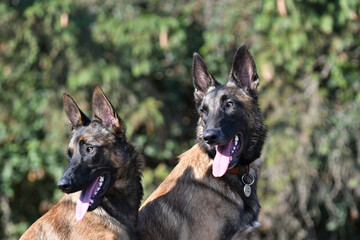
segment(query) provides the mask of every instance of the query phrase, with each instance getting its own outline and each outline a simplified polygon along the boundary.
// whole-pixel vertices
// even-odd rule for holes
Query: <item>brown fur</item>
[[[33,224],[22,236],[20,240],[35,239],[124,239],[137,239],[136,228],[138,211],[143,193],[141,182],[141,171],[142,164],[134,147],[126,141],[125,132],[125,126],[100,88],[95,86],[93,97],[93,120],[88,119],[78,107],[73,99],[68,95],[64,93],[64,107],[72,129],[72,136],[69,143],[68,150],[69,166],[58,183],[58,187],[66,193],[55,206]],[[84,190],[100,176],[104,176],[104,183],[98,188],[99,194],[92,195],[93,202],[84,216],[81,222],[76,221],[76,205],[80,195],[80,190]],[[88,151],[89,147],[93,150]]]
[[[198,54],[194,54],[193,72],[196,106],[200,116],[197,131],[197,144],[179,157],[179,163],[164,181],[144,203],[139,212],[138,229],[140,238],[144,240],[163,239],[254,239],[254,229],[260,208],[257,196],[257,181],[260,171],[261,164],[259,158],[266,134],[266,128],[263,122],[262,115],[257,103],[256,87],[259,83],[254,62],[248,49],[244,46],[237,51],[227,84],[223,85],[219,84],[208,71],[206,65]],[[229,144],[237,135],[241,143],[241,149],[232,155],[232,164],[222,176],[214,177],[212,170],[213,161],[216,153],[215,147]],[[244,185],[242,178],[247,173],[248,165],[250,165],[249,171],[254,177],[254,182],[251,186],[251,192],[249,196],[245,196]],[[240,168],[240,174],[231,174],[228,169]]]
[[[75,221],[75,206],[80,194],[79,192],[68,195],[64,194],[60,201],[29,228],[19,240],[32,239],[50,239],[54,240],[67,239],[116,239],[120,236],[125,236],[121,239],[133,239],[128,236],[127,230],[115,219],[109,216],[102,208],[98,208],[93,211],[86,214],[82,222]]]
[[[173,170],[160,186],[154,191],[144,203],[140,210],[138,228],[141,239],[229,239],[230,235],[232,239],[252,239],[253,235],[252,226],[243,226],[239,229],[227,229],[228,222],[232,222],[236,224],[241,221],[243,215],[247,210],[247,205],[257,205],[257,198],[254,202],[246,203],[242,200],[242,196],[235,192],[241,192],[240,186],[233,185],[237,180],[238,176],[234,175],[228,175],[221,179],[216,179],[211,175],[212,159],[197,144],[186,152],[179,156],[179,162]],[[254,176],[258,176],[260,169],[260,160],[257,160],[252,163],[251,172]]]

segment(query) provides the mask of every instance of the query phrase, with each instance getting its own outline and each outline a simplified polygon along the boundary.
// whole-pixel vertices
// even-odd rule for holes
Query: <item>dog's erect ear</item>
[[[195,99],[197,106],[201,101],[204,96],[205,96],[207,89],[211,86],[217,86],[219,85],[214,78],[210,73],[207,68],[206,65],[201,57],[198,53],[194,53],[193,58],[192,74],[194,87],[195,89],[194,93]]]
[[[238,86],[242,88],[247,92],[255,92],[259,84],[259,80],[257,72],[255,63],[251,54],[249,50],[244,43],[237,51],[235,55],[231,71],[229,77],[228,82],[234,82]]]
[[[121,119],[118,116],[110,102],[105,95],[99,86],[95,86],[92,99],[93,117],[93,119],[97,119],[109,129],[116,135],[124,135],[125,133],[125,126]]]
[[[71,128],[72,132],[74,128],[78,126],[84,126],[89,124],[90,123],[90,119],[83,113],[77,105],[76,103],[70,95],[66,93],[63,94],[63,99],[64,109],[69,121]]]

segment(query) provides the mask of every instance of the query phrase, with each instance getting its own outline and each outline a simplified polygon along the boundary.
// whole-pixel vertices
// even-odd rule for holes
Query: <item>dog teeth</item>
[[[235,140],[234,143],[235,141],[235,146],[237,146],[239,141],[239,138],[236,134],[235,136]]]
[[[90,204],[93,204],[94,200],[92,199],[90,199]]]
[[[234,141],[234,145],[232,151],[231,150],[231,154],[232,156],[237,148],[239,142],[239,138],[238,135],[235,135]]]
[[[104,181],[104,178],[105,177],[101,176],[99,178],[98,188],[97,186],[97,191],[99,191],[101,187],[102,186]]]

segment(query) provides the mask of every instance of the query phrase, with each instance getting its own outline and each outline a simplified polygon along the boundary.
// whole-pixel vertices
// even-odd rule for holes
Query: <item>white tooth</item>
[[[99,180],[100,182],[104,181],[104,177],[102,176],[101,175]]]
[[[99,192],[97,191],[95,191],[94,194],[94,196]]]
[[[94,202],[93,199],[90,199],[90,203],[92,204]]]
[[[100,190],[100,185],[98,188],[97,186],[97,191],[96,192]]]
[[[236,134],[235,138],[235,142],[238,141],[238,136]]]
[[[236,146],[234,146],[233,149],[234,152],[236,150]]]
[[[98,186],[101,187],[103,183],[104,182],[99,182]]]

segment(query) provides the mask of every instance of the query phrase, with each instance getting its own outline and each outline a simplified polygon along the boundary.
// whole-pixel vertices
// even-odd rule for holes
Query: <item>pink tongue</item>
[[[230,156],[231,150],[234,144],[233,143],[234,140],[232,139],[227,145],[217,146],[216,147],[216,153],[213,164],[213,170],[212,172],[214,177],[219,177],[223,176],[226,172],[228,168],[229,162],[230,164]]]
[[[98,185],[99,180],[99,176],[92,184],[88,186],[83,190],[82,191],[79,199],[78,200],[76,208],[76,220],[81,222],[90,205],[90,199],[93,194],[94,194],[95,190],[95,189]]]

